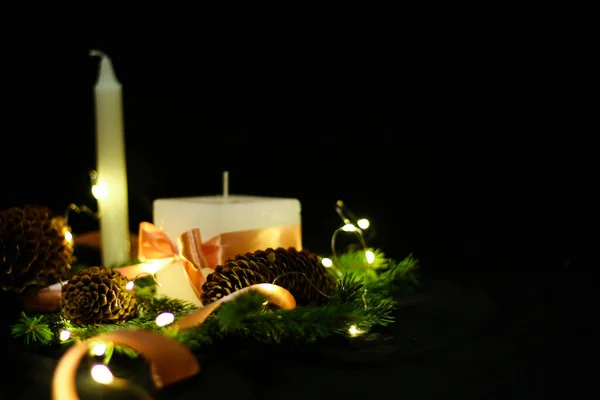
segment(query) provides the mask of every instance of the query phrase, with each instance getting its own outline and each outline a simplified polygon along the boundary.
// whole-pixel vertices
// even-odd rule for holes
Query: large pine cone
[[[286,249],[282,248],[263,250],[237,256],[227,261],[221,266],[216,267],[215,271],[207,276],[207,280],[202,287],[201,299],[204,306],[244,287],[260,283],[274,283],[287,289],[295,297],[297,304],[301,305],[320,302],[335,286],[335,281],[322,264],[318,256],[305,250],[299,251],[293,248]]]
[[[75,325],[113,323],[122,322],[134,318],[137,314],[137,295],[134,288],[127,289],[128,279],[117,270],[104,267],[92,267],[77,272],[62,289],[62,311],[65,318]]]
[[[65,220],[62,216],[54,216],[51,210],[46,207],[26,205],[22,208],[15,207],[0,211],[0,287],[5,291],[21,293],[28,289],[35,290],[68,279],[70,275],[71,263],[73,259],[73,246],[71,241],[65,239],[65,234],[69,230]]]

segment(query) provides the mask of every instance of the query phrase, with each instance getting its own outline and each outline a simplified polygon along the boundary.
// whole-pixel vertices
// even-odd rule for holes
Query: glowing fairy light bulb
[[[71,338],[71,332],[67,330],[63,330],[59,333],[59,337],[60,341],[65,341]]]
[[[370,226],[370,222],[368,219],[364,219],[364,218],[357,221],[357,225],[360,226],[358,227],[364,230],[368,228]]]
[[[360,335],[364,332],[363,331],[357,328],[356,325],[351,325],[348,330],[350,336],[355,337]]]
[[[73,241],[73,236],[71,232],[67,230],[66,230],[64,234],[64,237],[66,241],[70,243],[71,242]]]
[[[107,366],[103,364],[97,364],[92,367],[91,372],[92,377],[96,382],[104,384],[110,384],[113,380],[113,374]]]
[[[368,264],[372,264],[373,263],[375,259],[375,255],[372,251],[368,250],[365,253],[365,257],[367,261]]]
[[[106,199],[108,192],[108,190],[107,185],[102,182],[100,182],[92,186],[91,190],[94,197],[98,200],[102,200]]]
[[[329,258],[325,258],[327,257],[321,259],[321,261],[322,265],[327,268],[331,267],[333,265],[333,261]]]
[[[169,312],[165,312],[158,315],[155,321],[158,326],[161,327],[171,324],[175,319],[175,315]]]
[[[127,290],[133,290],[135,285],[133,281],[128,281],[125,287],[126,287]]]
[[[348,232],[353,232],[357,230],[357,228],[352,224],[345,224],[342,228],[343,231]]]
[[[104,355],[107,349],[107,345],[104,343],[98,343],[94,345],[91,350],[92,354],[96,356],[100,356]]]

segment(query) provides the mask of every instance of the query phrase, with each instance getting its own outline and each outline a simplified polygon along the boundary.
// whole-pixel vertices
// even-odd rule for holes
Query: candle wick
[[[226,202],[228,200],[229,194],[229,178],[228,171],[224,171],[223,174],[223,182],[222,180],[223,188],[223,193],[222,191],[223,198]]]
[[[106,55],[105,53],[99,50],[95,49],[93,51],[92,49],[89,53],[90,56],[101,57],[105,57]]]

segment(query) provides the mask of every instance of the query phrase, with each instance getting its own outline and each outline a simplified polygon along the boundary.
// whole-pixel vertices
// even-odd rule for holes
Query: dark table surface
[[[351,399],[381,398],[432,399],[447,396],[465,399],[546,399],[567,387],[567,380],[558,361],[561,353],[560,330],[556,322],[557,312],[554,288],[559,278],[549,273],[534,278],[457,282],[434,280],[425,281],[422,292],[397,310],[395,324],[358,340],[335,339],[297,347],[234,343],[215,354],[205,351],[198,354],[201,362],[201,374],[151,394],[158,399],[315,399],[328,398]],[[49,399],[51,377],[60,352],[26,350],[10,344],[7,348],[0,397],[28,399]],[[115,375],[120,374],[151,390],[147,366],[140,360],[116,359]],[[83,369],[78,386],[82,399],[127,398],[93,385]]]

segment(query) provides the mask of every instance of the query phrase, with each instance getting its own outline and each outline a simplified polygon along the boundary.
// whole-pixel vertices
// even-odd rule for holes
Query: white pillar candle
[[[102,264],[106,266],[124,262],[130,259],[129,225],[127,183],[122,104],[122,88],[114,73],[111,61],[106,55],[94,51],[91,55],[99,55],[101,59],[98,77],[94,90],[95,94],[96,120],[97,180],[96,185],[92,188],[94,195],[98,200],[101,236]]]
[[[224,233],[282,226],[297,226],[301,229],[301,208],[299,199],[287,198],[262,197],[239,195],[230,195],[228,185],[228,173],[223,174],[223,194],[214,196],[161,199],[154,200],[154,224],[161,228],[172,240],[176,240],[181,234],[195,228],[199,228],[204,242]],[[184,269],[180,263],[175,263],[157,273],[157,280],[163,285],[157,288],[158,293],[171,297],[182,299],[197,305],[201,305],[190,285]],[[204,268],[203,272],[205,276],[212,271]],[[298,249],[301,249],[301,237],[299,237]]]

